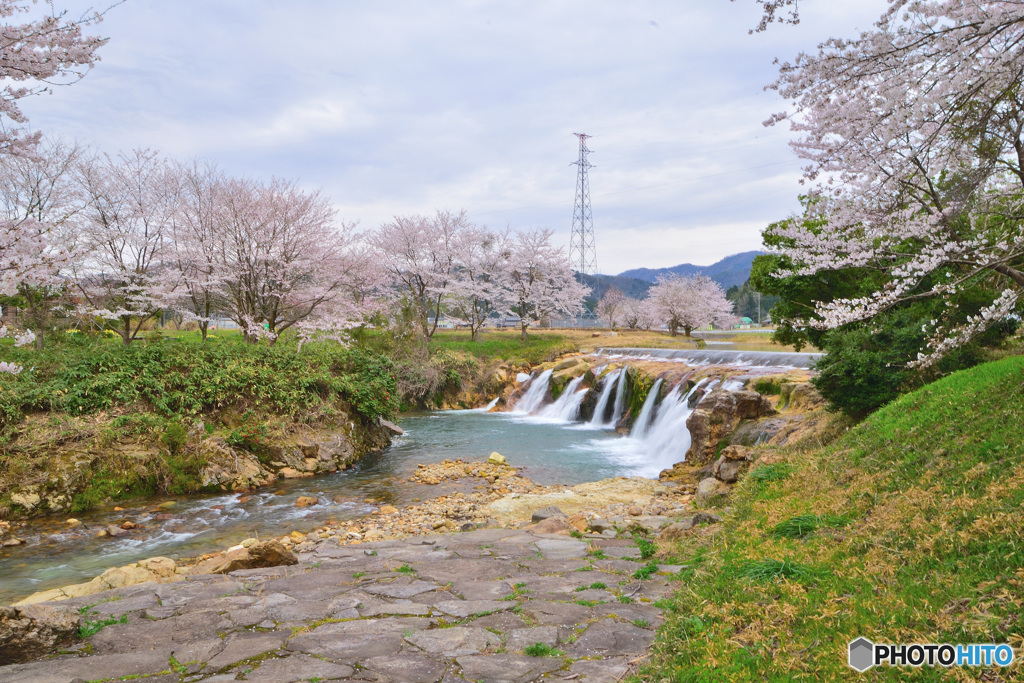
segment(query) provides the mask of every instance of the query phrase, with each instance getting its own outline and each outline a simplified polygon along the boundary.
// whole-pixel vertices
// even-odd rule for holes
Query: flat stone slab
[[[498,636],[483,628],[465,627],[453,627],[449,628],[420,631],[405,637],[406,641],[430,654],[454,657],[465,655],[479,654],[489,649],[500,647],[502,643]]]
[[[639,563],[617,557],[639,553],[632,541],[598,539],[609,559],[597,560],[587,553],[599,543],[518,530],[488,529],[480,531],[340,547],[331,539],[311,543],[296,566],[234,572],[231,576],[196,575],[172,584],[142,584],[59,604],[73,608],[98,603],[89,614],[93,619],[127,614],[127,623],[110,625],[74,647],[78,653],[0,668],[0,681],[16,683],[134,678],[155,682],[336,680],[387,683],[529,682],[566,680],[596,683],[616,681],[650,644],[663,617],[651,601],[672,591],[664,573],[639,581],[631,578]],[[554,657],[526,657],[525,650],[538,642],[563,652]],[[185,668],[171,670],[171,657]],[[619,602],[621,595],[632,595],[633,602]]]
[[[480,600],[447,600],[433,604],[434,608],[446,614],[460,618],[465,618],[474,615],[485,615],[491,613],[509,610],[515,607],[518,603],[510,601]]]
[[[534,680],[543,674],[555,671],[563,667],[563,659],[552,657],[533,657],[504,654],[505,655],[482,656],[482,655],[459,657],[456,662],[461,666],[463,677],[467,680],[482,683],[526,683]]]
[[[258,668],[244,676],[245,680],[258,681],[290,681],[316,679],[328,680],[333,679],[344,679],[353,675],[354,671],[352,666],[329,662],[304,654],[293,654],[286,657],[266,660],[259,664]]]

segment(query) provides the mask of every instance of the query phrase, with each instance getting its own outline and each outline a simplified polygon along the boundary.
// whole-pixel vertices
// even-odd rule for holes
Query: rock
[[[660,540],[668,541],[677,540],[683,537],[686,533],[699,524],[712,524],[719,523],[723,520],[720,516],[703,512],[699,512],[692,515],[685,517],[661,530],[659,537]]]
[[[296,469],[291,467],[282,467],[278,472],[278,476],[288,479],[299,478],[303,478],[307,476],[307,474]]]
[[[728,494],[730,489],[728,485],[712,477],[701,481],[697,489],[695,500],[698,504],[705,504],[713,502],[715,499]]]
[[[41,497],[37,494],[33,492],[21,492],[11,494],[10,499],[12,503],[19,505],[30,511],[34,509],[41,501]]]
[[[75,518],[70,518],[65,521],[65,524],[68,526],[73,527],[81,525],[81,521]]]
[[[14,547],[27,544],[24,540],[19,538],[12,537],[10,538],[5,538],[1,543],[0,541],[0,546],[5,547]]]
[[[121,529],[126,530],[130,530],[140,528],[140,524],[130,521],[124,521],[120,526]]]
[[[309,496],[301,496],[297,498],[295,505],[298,507],[307,507],[315,505],[319,503],[319,499],[315,497]]]
[[[778,405],[780,409],[803,411],[810,411],[824,405],[824,400],[820,394],[813,386],[806,382],[798,383],[784,382],[781,386]]]
[[[158,509],[164,510],[172,508],[176,505],[176,501],[166,501],[157,505]]]
[[[600,534],[609,529],[613,529],[612,523],[606,519],[600,518],[596,518],[589,520],[589,528],[593,531]]]
[[[550,506],[537,510],[531,515],[531,523],[537,523],[549,518],[558,516],[565,517],[565,513],[556,506]]]
[[[553,372],[558,372],[578,365],[583,361],[579,358],[575,357],[566,359],[556,364],[553,369]]]
[[[714,464],[712,470],[712,474],[721,481],[727,483],[734,483],[739,479],[740,475],[749,465],[746,461],[740,460],[727,460],[723,455]]]
[[[750,391],[731,392],[723,390],[714,390],[707,395],[687,419],[687,427],[691,435],[691,446],[686,456],[687,461],[699,466],[709,464],[715,457],[720,442],[734,431],[742,419],[755,419],[762,416],[776,414],[768,399],[756,392]]]
[[[392,515],[399,514],[399,510],[395,506],[389,505],[383,505],[379,510],[380,514],[385,515]]]
[[[643,514],[643,510],[638,506],[634,505],[629,507],[627,512],[631,516],[639,516]]]
[[[255,569],[297,564],[298,560],[296,556],[276,539],[255,544],[247,548],[238,548],[224,554],[201,563],[190,570],[189,574],[227,574],[233,571],[245,569]]]
[[[574,529],[570,524],[565,516],[554,516],[542,520],[534,525],[531,529],[536,533],[541,533],[550,534],[568,532]]]
[[[748,449],[741,445],[732,445],[725,448],[721,451],[721,457],[727,460],[748,460]]]
[[[37,605],[30,605],[22,607],[0,607],[0,666],[32,660],[51,653],[54,649],[76,638],[81,619],[76,611],[68,608]]]
[[[492,452],[486,461],[490,464],[502,465],[506,463],[505,457],[497,452]]]
[[[110,525],[105,528],[108,536],[115,537],[126,535],[128,531],[118,526]]]
[[[394,423],[387,420],[382,417],[379,417],[379,424],[386,429],[392,433],[396,435],[404,435],[404,430],[399,427]]]
[[[567,522],[578,531],[585,532],[589,526],[587,519],[584,515],[578,513],[568,517]]]

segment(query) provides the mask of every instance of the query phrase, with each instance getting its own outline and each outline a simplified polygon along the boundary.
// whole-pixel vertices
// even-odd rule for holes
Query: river
[[[225,547],[250,536],[275,537],[293,530],[307,531],[323,522],[353,518],[371,513],[379,501],[403,506],[453,488],[417,485],[407,481],[418,464],[458,458],[480,461],[496,450],[538,484],[573,484],[621,475],[655,476],[665,466],[645,459],[640,443],[608,431],[515,414],[471,411],[448,411],[403,415],[400,424],[405,431],[386,452],[366,457],[350,470],[308,479],[282,480],[255,493],[169,497],[119,503],[120,511],[110,505],[78,516],[83,526],[68,529],[62,519],[36,520],[16,532],[28,545],[0,550],[0,604],[8,604],[37,591],[88,580],[109,568],[152,556],[189,557]],[[145,527],[118,538],[95,538],[99,528],[128,519]],[[322,503],[306,508],[295,507],[297,497],[315,495]],[[160,503],[174,504],[160,509]]]

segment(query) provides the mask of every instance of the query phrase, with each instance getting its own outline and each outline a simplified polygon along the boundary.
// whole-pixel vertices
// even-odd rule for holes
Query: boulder
[[[732,445],[725,448],[720,452],[722,457],[727,460],[749,460],[748,449],[741,445]]]
[[[578,531],[585,532],[588,528],[588,521],[584,515],[578,513],[568,517],[567,522]]]
[[[719,480],[726,483],[735,483],[739,478],[742,473],[749,465],[745,460],[732,460],[726,459],[723,454],[714,464],[712,470],[713,476]]]
[[[712,503],[721,497],[729,493],[730,488],[727,484],[712,477],[702,480],[698,486],[695,497],[696,504],[707,504]]]
[[[556,373],[566,369],[574,367],[580,364],[582,361],[579,357],[574,357],[563,360],[555,365],[553,369]]]
[[[70,642],[76,638],[81,619],[75,610],[67,608],[42,605],[29,605],[21,607],[0,607],[0,666],[33,660],[48,654],[58,647]]]
[[[497,452],[492,452],[486,461],[490,464],[502,465],[506,463],[505,457]]]
[[[307,507],[315,505],[319,503],[319,499],[315,497],[311,496],[301,496],[297,498],[295,505],[298,507]]]
[[[568,533],[575,530],[568,520],[565,516],[552,516],[540,521],[533,526],[532,531],[539,533],[549,534]]]
[[[730,392],[723,390],[716,390],[709,393],[687,419],[687,426],[691,436],[691,447],[687,453],[686,460],[696,465],[705,465],[713,462],[720,442],[734,431],[742,419],[754,419],[775,413],[767,398],[753,391]]]
[[[224,574],[243,569],[255,569],[297,564],[298,560],[296,556],[276,539],[254,544],[247,548],[241,547],[232,550],[218,557],[213,558],[202,563],[193,568],[189,573],[194,574]]]
[[[394,423],[387,420],[382,417],[379,417],[379,421],[380,425],[389,431],[393,434],[398,435],[404,435],[404,430],[399,427]]]
[[[565,517],[565,513],[555,506],[548,506],[532,513],[531,518],[531,523],[537,523],[549,518],[558,516]]]

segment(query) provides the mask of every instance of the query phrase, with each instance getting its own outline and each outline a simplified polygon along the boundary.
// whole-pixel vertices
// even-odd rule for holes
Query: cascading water
[[[647,431],[648,426],[663,379],[659,378],[655,382],[648,393],[639,415],[635,423],[631,432],[631,436],[635,438],[643,438]]]
[[[557,401],[544,408],[537,414],[541,417],[561,422],[571,422],[576,419],[582,401],[589,389],[585,388],[577,391],[578,387],[585,377],[581,376],[572,380],[566,387]]]
[[[497,397],[492,400],[483,408],[475,409],[481,412],[488,412],[496,406],[500,399],[500,397]]]
[[[625,390],[627,382],[628,365],[621,370],[617,384],[616,394],[612,417],[610,422],[604,425],[609,428],[614,428],[618,423],[622,416],[624,407]]]
[[[652,464],[667,467],[684,460],[691,443],[691,438],[685,421],[693,411],[689,404],[690,398],[696,390],[702,386],[706,380],[700,380],[686,395],[682,394],[683,383],[678,384],[665,398],[659,407],[656,417],[641,437],[641,446]]]
[[[533,412],[539,408],[546,396],[552,371],[551,368],[543,372],[531,381],[526,391],[516,404],[512,411],[513,413],[522,414],[528,414]]]
[[[606,376],[604,385],[593,415],[591,419],[590,424],[595,427],[603,428],[605,424],[603,417],[606,410],[609,399],[620,375],[621,371],[617,370],[610,373]]]

